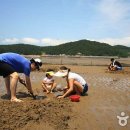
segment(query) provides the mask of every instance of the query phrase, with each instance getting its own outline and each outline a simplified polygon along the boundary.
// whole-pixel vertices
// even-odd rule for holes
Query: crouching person
[[[88,86],[86,82],[83,77],[82,77],[78,74],[71,72],[70,69],[64,66],[61,66],[59,71],[56,73],[55,72],[55,76],[66,78],[66,80],[67,86],[65,87],[66,91],[65,92],[62,96],[58,96],[58,98],[64,98],[74,93],[78,94],[79,95],[85,95],[85,94],[88,90]]]
[[[108,70],[111,71],[113,71],[122,70],[122,66],[120,62],[115,60],[114,58],[111,58],[111,62],[109,66],[108,65]]]
[[[54,80],[53,78],[54,72],[52,69],[48,69],[46,72],[46,77],[43,79],[42,84],[43,91],[44,91],[48,94],[49,93],[53,93],[53,92],[55,89],[57,85]]]

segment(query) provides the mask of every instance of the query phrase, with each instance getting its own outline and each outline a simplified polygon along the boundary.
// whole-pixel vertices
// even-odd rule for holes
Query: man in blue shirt
[[[21,80],[18,74],[19,73],[24,73],[25,77],[26,87],[28,88],[29,92],[33,94],[33,92],[30,79],[30,72],[35,70],[38,69],[39,71],[39,67],[43,65],[42,64],[41,60],[37,58],[38,59],[33,59],[29,60],[22,56],[18,54],[14,53],[4,53],[0,54],[0,76],[3,76],[5,80],[6,90],[7,88],[7,94],[11,96],[11,101],[17,102],[21,102],[23,100],[17,99],[16,94],[16,89],[18,80],[22,81]]]

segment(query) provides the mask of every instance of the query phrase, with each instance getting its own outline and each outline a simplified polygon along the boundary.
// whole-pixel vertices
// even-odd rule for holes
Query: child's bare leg
[[[53,83],[51,90],[51,94],[56,87],[58,85],[55,83]]]
[[[42,84],[43,91],[46,91],[48,95],[49,92],[45,85],[46,84]]]

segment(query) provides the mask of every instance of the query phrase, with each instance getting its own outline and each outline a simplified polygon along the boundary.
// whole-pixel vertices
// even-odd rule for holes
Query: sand
[[[46,95],[44,92],[43,94],[45,98],[40,100],[34,100],[28,95],[25,87],[18,83],[17,96],[25,102],[21,103],[11,103],[5,95],[4,81],[0,76],[0,87],[2,91],[0,91],[1,98],[0,101],[0,130],[15,130],[13,129],[20,130],[130,130],[130,68],[125,67],[123,71],[115,72],[108,72],[106,67],[100,66],[79,66],[67,65],[67,67],[70,67],[72,71],[78,73],[84,77],[88,83],[89,87],[88,95],[80,97],[80,102],[71,102],[69,98],[62,99],[58,99],[52,94]],[[31,76],[32,84],[35,93],[39,95],[42,91],[41,85],[41,81],[45,75],[44,72],[32,72]],[[120,126],[118,121],[117,116],[121,116],[121,112],[125,112],[125,116],[129,116],[128,122],[126,126]],[[61,78],[55,78],[57,83],[63,86],[65,85],[65,80]],[[43,70],[47,68],[53,68],[57,71],[58,65],[44,65]]]

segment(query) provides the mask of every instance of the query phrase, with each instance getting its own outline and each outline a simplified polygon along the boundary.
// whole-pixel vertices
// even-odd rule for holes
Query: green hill
[[[0,53],[7,52],[14,52],[22,54],[31,55],[39,55],[45,53],[45,54],[56,55],[62,54],[71,55],[77,55],[79,52],[81,55],[92,56],[116,56],[125,57],[129,56],[130,52],[130,47],[122,46],[120,45],[112,46],[105,43],[102,43],[94,41],[85,40],[82,40],[78,41],[72,42],[61,44],[62,45],[53,46],[49,46],[43,47],[31,45],[24,44],[6,45],[0,45]]]
[[[76,55],[77,53],[81,53],[82,55],[93,56],[114,56],[127,57],[130,51],[130,48],[129,47],[121,46],[117,45],[119,46],[111,46],[105,43],[101,43],[94,41],[85,40],[81,40],[79,41],[71,42],[55,46],[51,47],[42,47],[42,50],[48,54],[55,55],[63,54],[70,55]]]
[[[41,47],[33,45],[31,45],[20,43],[20,44],[6,45],[0,45],[0,53],[9,52],[13,52],[21,54],[30,55],[38,55],[42,54],[41,51]]]

